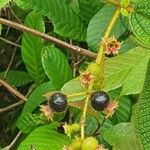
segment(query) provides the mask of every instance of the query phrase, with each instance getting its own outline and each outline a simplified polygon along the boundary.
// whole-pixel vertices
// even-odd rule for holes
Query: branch
[[[4,108],[0,108],[0,113],[5,113],[3,112],[10,111],[11,109],[15,109],[14,108],[23,104],[26,102],[24,98],[24,100],[21,99],[20,101],[16,103],[11,105]],[[29,96],[33,89],[33,87],[30,89],[29,89],[28,93],[25,95],[27,96],[25,96],[20,93],[20,95],[21,95],[25,98]],[[1,85],[5,86],[4,85],[3,83],[5,83],[6,84],[8,84],[3,81],[3,82],[2,84],[2,81],[0,79],[0,86],[3,86]],[[10,91],[10,86],[12,88],[11,86],[8,85],[6,86],[9,86],[9,90],[8,88],[6,88]],[[16,93],[13,93],[11,89],[11,92],[14,94],[16,94]],[[18,91],[17,91],[14,89],[17,93]],[[15,95],[17,96],[19,95]]]
[[[110,21],[109,24],[106,29],[104,33],[103,39],[105,40],[105,39],[109,37],[110,34],[115,23],[119,17],[120,13],[120,8],[118,8],[120,7],[116,8],[115,12]],[[96,60],[96,62],[99,66],[104,60],[103,61],[104,58],[104,53],[105,55],[104,51],[104,47],[103,42],[104,41],[100,42],[100,46]]]
[[[8,65],[4,75],[4,78],[7,78],[7,75],[11,66],[13,62],[17,51],[17,47],[15,45],[15,47],[12,54],[11,58]],[[16,45],[20,39],[20,36],[15,43]]]
[[[95,80],[95,78],[98,76],[94,76],[92,77],[94,78],[90,79],[89,84],[87,88],[87,93],[84,106],[82,115],[80,120],[81,124],[81,139],[84,139],[84,135],[85,137],[84,132],[85,128],[86,116],[88,108],[89,101],[92,91]],[[117,7],[116,10],[113,15],[104,33],[103,39],[104,39],[108,38],[110,33],[111,33],[112,29],[120,14],[120,8]],[[103,64],[104,60],[104,55],[105,57],[104,53],[105,55],[104,50],[103,42],[104,41],[100,42],[100,46],[99,50],[95,63],[100,66],[100,67],[102,70],[103,72],[104,68],[104,62]]]
[[[22,133],[20,130],[19,132],[14,139],[7,148],[9,150],[13,147],[21,135]]]
[[[0,109],[0,113],[2,113],[10,110],[20,105],[24,104],[24,101],[20,101],[7,107],[3,108]]]
[[[61,40],[54,37],[50,36],[46,34],[30,28],[21,24],[11,21],[10,21],[6,19],[0,18],[0,23],[7,26],[20,30],[20,31],[29,33],[44,39],[47,41],[54,43],[64,48],[66,48],[81,55],[93,58],[96,58],[96,54],[90,51],[85,49],[78,46],[72,45]]]
[[[3,86],[11,93],[18,97],[18,99],[19,97],[21,101],[27,101],[27,98],[23,95],[20,93],[15,89],[9,85],[4,81],[0,79],[0,87],[2,85]]]
[[[8,40],[1,37],[0,36],[0,40],[1,40],[13,46],[18,47],[20,48],[21,46],[13,42]]]

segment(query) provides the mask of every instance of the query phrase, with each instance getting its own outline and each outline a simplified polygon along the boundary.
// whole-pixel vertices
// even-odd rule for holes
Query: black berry
[[[97,111],[101,111],[105,109],[109,102],[110,98],[108,94],[106,92],[102,91],[97,91],[93,93],[92,92],[91,99],[91,106]]]
[[[64,94],[60,93],[55,93],[52,95],[51,96],[49,100],[49,104],[52,109],[56,112],[61,112],[65,111],[65,110],[67,107],[67,98]]]

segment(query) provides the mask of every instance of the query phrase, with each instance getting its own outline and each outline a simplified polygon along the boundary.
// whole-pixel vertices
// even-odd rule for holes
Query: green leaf
[[[0,10],[2,8],[12,0],[1,0],[0,3]]]
[[[63,93],[67,95],[75,94],[78,93],[85,92],[86,91],[86,87],[85,89],[81,84],[79,77],[76,78],[71,80],[65,84],[64,85],[61,90],[62,92]],[[85,98],[85,95],[81,96],[80,94],[80,96],[70,97],[68,97],[68,101],[70,102],[79,101]]]
[[[132,123],[135,129],[137,138],[140,143],[140,150],[148,150],[150,147],[150,61],[148,67],[146,77],[143,89],[138,99],[138,101],[135,105],[133,109],[132,119]]]
[[[30,0],[30,2],[27,0],[21,0],[16,4],[18,5],[22,8],[27,9],[32,9],[40,11],[43,15],[48,17],[52,22],[54,26],[54,31],[58,34],[65,37],[75,39],[73,40],[81,41],[85,41],[86,39],[86,25],[78,14],[77,5],[73,5],[77,8],[72,8],[70,5],[70,3],[66,3],[66,1],[64,0]]]
[[[54,31],[60,35],[64,36],[65,37],[71,38],[75,40],[81,41],[85,41],[86,37],[86,27],[84,23],[75,11],[63,0],[36,0],[35,3],[36,10],[40,10],[44,16],[47,16],[52,22],[54,26]]]
[[[18,120],[16,125],[20,128],[22,128],[23,132],[28,132],[31,130],[27,130],[26,124],[27,126],[27,121],[29,121],[32,116],[33,116],[32,111],[39,106],[42,102],[46,101],[47,98],[44,95],[49,92],[54,91],[55,91],[55,89],[52,84],[51,82],[47,82],[42,84],[34,90],[28,98],[28,100],[25,104],[21,115]],[[35,123],[31,120],[32,121],[28,123],[31,123],[32,127],[32,128],[31,131],[34,127],[32,123]]]
[[[80,17],[80,13],[78,0],[63,0],[66,1],[67,6],[68,4]]]
[[[133,48],[137,47],[139,45],[134,41],[133,40],[133,39],[129,37],[130,38],[125,39],[121,45],[121,49],[119,50],[119,54],[125,53],[126,52],[132,49]]]
[[[135,88],[131,88],[130,90],[130,94],[132,93],[136,94],[141,92],[144,82],[143,82],[145,77],[144,74],[144,69],[143,69],[139,71],[139,67],[144,66],[142,67],[146,67],[147,65],[144,60],[147,59],[147,62],[150,55],[149,49],[145,49],[140,47],[137,47],[132,49],[126,53],[109,59],[106,61],[105,68],[105,86],[104,90],[108,91],[111,90],[115,89],[122,86],[124,86],[124,89],[122,95],[127,95],[128,93],[129,92],[125,89],[130,87],[129,86],[135,86]],[[133,78],[133,74],[139,74],[134,76],[134,81],[138,81],[140,83],[138,84],[134,84],[134,82],[129,82],[128,80],[132,81],[129,79]],[[128,86],[126,84],[125,86],[123,85],[128,83]]]
[[[146,74],[147,66],[150,56],[149,54],[138,63],[136,67],[132,69],[130,73],[129,73],[127,77],[124,81],[122,88],[121,96],[122,95],[127,95],[140,93],[144,84]]]
[[[102,39],[101,39],[103,36],[105,30],[108,25],[113,14],[115,10],[115,8],[110,6],[106,6],[108,5],[105,6],[97,12],[95,16],[91,19],[87,30],[87,41],[89,46],[92,51],[96,52],[98,51],[98,47],[100,42]],[[111,33],[111,36],[115,35],[115,38],[117,38],[121,35],[123,34],[124,30],[125,30],[121,21],[121,19],[120,17],[114,26],[113,29]]]
[[[25,72],[21,71],[9,70],[7,74],[6,79],[5,77],[5,72],[0,72],[0,78],[2,79],[4,79],[8,82],[6,83],[8,83],[13,86],[18,87],[23,86],[32,82],[33,82],[33,80],[29,74]]]
[[[101,124],[104,118],[105,117],[101,115],[103,114],[98,113],[100,114],[97,114],[97,119],[90,115],[87,116],[86,123],[86,130],[85,131],[87,135],[91,135],[93,132],[94,131],[97,129],[98,125],[98,120],[100,124]],[[111,119],[107,119],[104,124],[103,124],[99,130],[99,132],[101,135],[108,129],[112,127],[113,127],[113,125],[111,121],[109,120]]]
[[[150,58],[150,51],[149,49],[145,49],[140,47],[136,47],[123,54],[112,58],[108,58],[105,63],[105,72],[104,76],[105,82],[105,86],[103,90],[108,91],[116,89],[122,86],[123,86],[123,90],[121,94],[121,95],[136,94],[140,93],[142,90],[144,82],[145,76],[145,70],[147,66],[148,59]],[[82,92],[85,92],[86,90],[82,85],[80,82],[79,78],[75,78],[77,79],[74,79],[65,84],[62,89],[61,89],[64,94],[68,94],[69,95]],[[74,97],[69,97],[69,99],[68,99],[70,102],[79,101],[85,98],[85,96],[78,96]],[[133,80],[131,83],[131,79]]]
[[[43,40],[40,38],[27,33],[24,33],[23,36],[21,48],[22,57],[28,71],[31,76],[35,81],[35,82],[39,84],[45,81],[46,76],[42,66],[41,57],[41,53],[43,46]],[[26,17],[25,24],[26,25],[39,31],[44,32],[44,24],[43,19],[41,14],[36,12],[32,12]]]
[[[132,127],[130,123],[120,123],[106,131],[104,134],[104,138],[111,146],[115,146],[117,150],[140,150],[136,138],[133,127]]]
[[[48,92],[53,91],[55,91],[55,89],[52,84],[51,82],[47,82],[42,84],[34,90],[28,98],[28,100],[25,104],[22,114],[22,115],[26,113],[30,113],[38,106],[47,99],[46,98],[44,95]]]
[[[122,7],[126,7],[130,4],[130,0],[121,0],[121,5]]]
[[[68,63],[68,61],[64,54],[58,49],[53,46],[48,46],[44,48],[43,47],[42,56],[42,61],[44,69],[48,77],[52,82],[53,84],[56,88],[57,89],[59,89],[67,82],[72,78],[72,71]]]
[[[33,9],[34,7],[34,0],[29,0],[31,1],[25,0],[16,0],[15,2],[20,8],[25,9]]]
[[[117,121],[117,123],[125,122],[129,121],[129,120],[131,116],[131,109],[132,107],[130,98],[127,96],[121,96],[119,99],[119,105],[118,103],[119,107],[115,110],[115,112],[112,118],[112,122],[113,120]],[[120,97],[120,91],[121,93],[120,89],[122,88],[120,88],[115,90],[109,92],[109,93],[111,97],[111,99],[115,100],[119,95]]]
[[[121,122],[125,122],[129,121],[131,114],[131,106],[132,108],[131,104],[131,100],[127,97],[124,96],[120,98],[119,102],[119,106],[115,112],[115,115],[119,124]]]
[[[70,138],[69,138],[65,135],[61,134],[56,131],[57,125],[53,124],[49,124],[51,125],[46,125],[38,128],[36,129],[28,136],[27,137],[20,145],[18,148],[18,150],[26,150],[31,148],[31,144],[32,145],[38,150],[62,150],[64,145],[69,145],[71,143]]]
[[[140,41],[146,46],[150,47],[150,25],[149,27],[150,21],[150,1],[148,0],[143,0],[143,1],[136,3],[134,7],[135,11],[132,13],[131,14],[129,18],[131,29],[139,41]]]
[[[88,23],[92,17],[105,5],[99,0],[87,0],[89,1],[85,0],[78,0],[79,4],[80,14],[84,20],[86,20]]]
[[[17,127],[24,133],[28,133],[35,129],[36,128],[40,125],[42,125],[44,123],[43,120],[40,115],[29,113],[24,114],[26,115],[21,116],[17,122]]]

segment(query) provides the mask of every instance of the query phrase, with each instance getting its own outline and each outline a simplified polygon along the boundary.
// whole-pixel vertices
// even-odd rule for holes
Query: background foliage
[[[19,129],[23,134],[14,147],[13,149],[24,150],[32,146],[40,150],[51,149],[55,150],[62,149],[63,146],[70,144],[71,140],[64,134],[58,132],[57,129],[62,122],[68,122],[70,113],[73,113],[73,122],[78,122],[81,112],[81,103],[84,101],[85,95],[67,98],[70,105],[66,113],[56,114],[53,121],[46,122],[43,118],[39,109],[39,105],[45,103],[47,99],[44,95],[49,92],[56,91],[60,91],[65,94],[72,94],[80,92],[85,92],[86,89],[80,84],[79,75],[92,60],[92,59],[70,51],[55,44],[46,41],[41,38],[28,33],[19,31],[0,24],[0,33],[1,37],[0,46],[0,79],[4,80],[23,94],[27,96],[28,100],[22,107],[22,104],[14,109],[6,113],[0,113],[0,150],[3,146],[8,150],[7,146],[14,138]],[[119,97],[119,106],[114,115],[105,122],[99,130],[100,136],[97,136],[98,141],[106,146],[105,147],[110,149],[115,145],[116,149],[125,150],[127,149],[132,150],[146,149],[150,146],[149,120],[149,103],[150,97],[149,93],[150,83],[148,73],[146,74],[150,57],[150,1],[146,0],[141,1],[133,0],[129,2],[134,6],[134,11],[126,16],[122,13],[112,29],[111,36],[114,36],[118,41],[123,42],[118,56],[112,57],[106,57],[104,72],[105,86],[103,90],[107,91],[111,96],[113,100]],[[115,9],[115,6],[107,4],[105,0],[14,0],[0,0],[1,17],[7,19],[15,21],[41,32],[55,37],[64,41],[84,48],[96,53],[98,52],[99,44],[102,39],[105,30],[109,23]],[[17,102],[16,97],[12,95],[5,89],[0,87],[0,109]],[[86,135],[88,135],[98,127],[95,126],[97,118],[102,123],[102,112],[96,114],[90,113],[87,120]],[[8,41],[18,44],[18,46],[11,45]],[[138,102],[137,102],[140,92],[141,94]],[[12,58],[11,66],[9,65]],[[76,101],[75,105],[71,104]]]

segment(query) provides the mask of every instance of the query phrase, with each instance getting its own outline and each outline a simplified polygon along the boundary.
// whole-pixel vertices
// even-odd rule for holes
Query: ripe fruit
[[[97,91],[93,93],[92,92],[91,99],[91,106],[97,111],[101,111],[105,109],[109,102],[110,98],[108,94],[106,92],[102,91]]]
[[[50,106],[53,110],[53,111],[57,112],[61,112],[65,111],[65,110],[67,107],[67,98],[64,94],[60,93],[55,93],[52,95],[51,96],[49,100],[49,104]]]
[[[92,137],[88,137],[82,142],[81,146],[81,150],[96,150],[96,149],[98,146],[98,142],[96,138]]]

